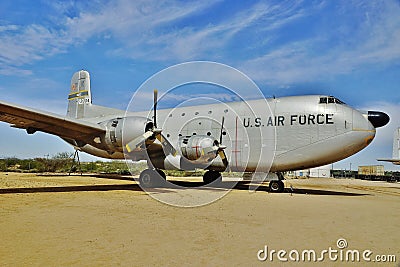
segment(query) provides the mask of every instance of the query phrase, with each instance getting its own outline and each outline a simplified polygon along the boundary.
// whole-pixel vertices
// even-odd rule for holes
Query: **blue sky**
[[[131,95],[147,78],[166,67],[183,62],[197,60],[216,61],[237,68],[256,82],[266,96],[281,96],[311,94],[329,94],[334,95],[350,105],[363,110],[377,109],[387,112],[392,118],[390,125],[378,131],[376,139],[369,147],[358,154],[336,165],[347,169],[351,161],[353,167],[362,164],[377,164],[375,159],[379,157],[391,157],[393,132],[400,124],[400,1],[175,1],[131,1],[127,0],[103,1],[4,0],[0,2],[0,99],[62,114],[66,109],[70,78],[75,71],[86,68],[91,74],[92,93],[94,103],[123,109],[128,105]],[[56,137],[38,133],[32,137],[1,122],[0,156],[37,157],[73,149]],[[397,169],[389,164],[386,169]]]

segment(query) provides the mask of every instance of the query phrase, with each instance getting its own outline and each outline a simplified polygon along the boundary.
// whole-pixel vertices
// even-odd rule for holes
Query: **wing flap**
[[[28,129],[32,131],[40,131],[59,136],[63,138],[78,139],[78,140],[87,139],[87,137],[97,136],[105,133],[105,129],[100,125],[80,120],[65,117],[52,113],[33,109],[0,101],[0,120],[9,123],[12,127],[24,129]]]

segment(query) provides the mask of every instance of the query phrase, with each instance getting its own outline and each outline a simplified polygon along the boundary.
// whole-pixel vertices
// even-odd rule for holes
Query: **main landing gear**
[[[282,173],[281,172],[278,172],[274,173],[270,173],[272,174],[274,178],[271,181],[270,179],[269,187],[269,191],[273,193],[280,193],[284,191],[284,185],[283,180],[285,179]]]
[[[139,180],[140,186],[144,188],[161,187],[165,185],[166,179],[166,175],[162,170],[156,169],[147,169],[140,173]],[[211,170],[208,170],[203,176],[203,181],[206,185],[214,182],[218,182],[218,183],[222,182],[222,176],[220,172]],[[280,193],[284,191],[284,182],[280,179],[278,180],[271,180],[269,184],[269,191],[275,193]],[[284,178],[279,173],[278,175],[279,178]]]
[[[139,177],[139,183],[141,187],[145,188],[160,187],[164,185],[166,181],[166,177],[165,173],[161,170],[157,169],[147,169],[143,171],[142,171]],[[209,170],[203,176],[203,181],[205,184],[209,184],[215,182],[215,181],[222,182],[222,176],[220,172]]]
[[[203,176],[203,181],[205,184],[209,184],[215,181],[222,182],[222,176],[220,172],[209,170]]]
[[[143,171],[142,171],[139,177],[139,183],[141,187],[146,188],[159,187],[164,185],[166,181],[166,177],[165,173],[161,170],[155,169],[147,169]]]
[[[269,188],[270,192],[276,193],[280,193],[284,191],[284,182],[283,184],[282,180],[271,180],[269,184]]]

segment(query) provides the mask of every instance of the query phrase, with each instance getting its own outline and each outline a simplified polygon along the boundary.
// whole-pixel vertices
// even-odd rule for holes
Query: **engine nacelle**
[[[117,118],[100,123],[106,127],[106,133],[104,137],[104,143],[106,144],[109,153],[118,152],[123,152],[123,144],[126,144],[132,140],[144,134],[148,127],[152,127],[152,122],[148,119],[144,117],[132,116],[128,117],[122,118]]]
[[[194,136],[179,137],[179,147],[183,156],[190,161],[205,162],[203,163],[210,162],[216,157],[215,141],[216,142],[215,138],[210,136],[200,135],[192,135]]]

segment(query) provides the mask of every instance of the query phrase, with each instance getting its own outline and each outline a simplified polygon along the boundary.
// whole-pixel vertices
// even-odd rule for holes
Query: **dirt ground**
[[[130,177],[100,176],[39,176],[32,174],[0,173],[0,266],[119,266],[279,266],[284,263],[274,253],[264,261],[259,261],[258,256],[263,257],[266,245],[269,254],[271,250],[283,250],[288,252],[280,258],[289,260],[285,265],[292,266],[342,266],[351,264],[342,259],[330,260],[327,254],[321,254],[322,250],[337,249],[337,256],[349,250],[370,251],[369,262],[361,260],[352,266],[398,266],[400,259],[400,184],[346,179],[312,179],[286,180],[287,191],[292,187],[293,191],[279,194],[267,193],[263,185],[254,193],[250,193],[243,184],[238,186],[221,199],[211,204],[194,208],[180,208],[160,203],[141,190],[136,181]],[[324,256],[320,262],[301,261],[301,253],[305,250],[315,250],[318,258]],[[376,256],[385,256],[396,255],[396,262],[376,263]],[[348,246],[339,248],[337,241],[343,237]],[[299,251],[300,257],[297,263],[294,251],[290,259],[288,254],[294,250]],[[158,194],[174,194],[173,190],[160,190]]]

